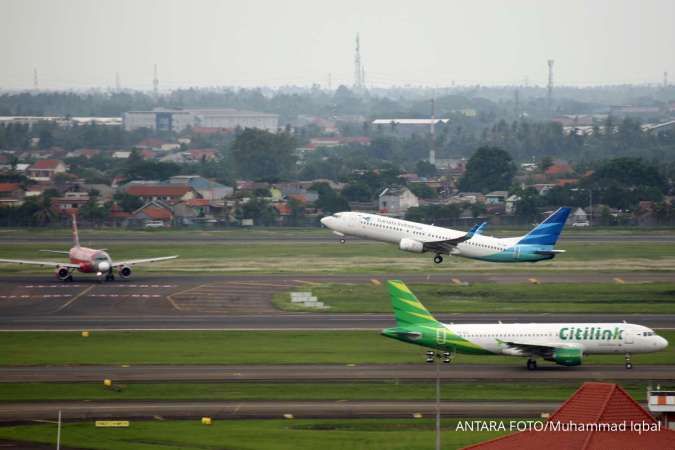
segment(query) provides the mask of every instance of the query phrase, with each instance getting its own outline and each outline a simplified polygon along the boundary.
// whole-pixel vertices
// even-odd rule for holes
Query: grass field
[[[330,242],[302,242],[266,241],[243,243],[239,241],[192,242],[186,241],[154,240],[150,232],[140,246],[138,242],[107,242],[103,244],[115,260],[161,256],[176,254],[181,258],[155,265],[140,267],[141,271],[169,273],[277,273],[281,272],[352,273],[431,272],[504,270],[511,271],[613,271],[620,270],[675,271],[675,243],[635,242],[569,243],[561,246],[568,251],[554,260],[536,263],[510,264],[487,263],[461,258],[448,257],[443,264],[433,264],[431,254],[418,255],[400,251],[395,245],[362,241],[353,241],[343,245]],[[52,243],[18,244],[3,240],[0,244],[0,258],[13,259],[35,259],[53,261],[64,260],[38,251],[45,248],[65,250],[69,248],[69,240],[55,247]],[[7,273],[43,273],[45,269],[35,266],[22,266],[2,264],[2,272]],[[90,242],[83,238],[82,244],[96,246],[96,242]]]
[[[434,442],[434,421],[426,419],[356,419],[352,420],[263,420],[216,421],[210,426],[205,426],[196,421],[134,421],[129,428],[95,428],[92,422],[66,423],[62,431],[62,445],[67,446],[111,450],[206,450],[227,449],[250,450],[344,450],[349,449],[426,450],[432,447]],[[47,443],[55,443],[56,425],[51,424],[0,427],[0,438]],[[442,420],[442,438],[443,448],[454,449],[499,436],[500,432],[483,432],[455,431],[457,419]],[[505,427],[509,427],[507,419]]]
[[[422,363],[424,349],[382,337],[376,331],[318,331],[308,332],[286,331],[181,331],[159,332],[95,332],[87,339],[74,332],[0,332],[0,366],[27,365],[134,364],[365,364]],[[523,365],[523,359],[501,356],[488,356],[457,355],[456,362],[460,364],[500,364]],[[666,350],[657,353],[634,355],[633,364],[673,364],[675,360],[675,345],[670,345]],[[622,355],[594,355],[584,359],[584,364],[624,364]],[[672,343],[675,343],[675,330],[659,332]]]
[[[311,383],[263,383],[241,382],[219,383],[115,383],[114,389],[105,387],[100,383],[0,383],[0,402],[79,400],[93,401],[98,400],[192,400],[252,401],[259,400],[286,401],[345,400],[433,400],[435,396],[435,382],[422,383],[394,380],[342,383],[331,382]],[[441,395],[445,401],[564,401],[580,387],[581,383],[569,382],[552,383],[545,381],[499,383],[495,382],[465,382],[443,381]],[[647,383],[629,382],[620,384],[638,401],[645,401]]]
[[[542,312],[561,313],[675,313],[675,283],[624,284],[608,283],[512,284],[478,283],[468,286],[457,286],[446,284],[410,284],[410,288],[432,313],[538,313]],[[311,287],[311,292],[330,307],[329,312],[358,313],[391,312],[391,300],[385,285],[361,284],[330,284]],[[290,311],[316,311],[290,302],[290,293],[277,293],[274,302],[279,309]]]

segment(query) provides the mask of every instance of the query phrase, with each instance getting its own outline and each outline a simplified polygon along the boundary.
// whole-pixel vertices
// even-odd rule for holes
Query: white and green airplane
[[[626,323],[540,323],[518,324],[473,324],[451,325],[438,322],[402,281],[387,281],[397,326],[381,330],[384,336],[404,342],[418,345],[443,352],[444,362],[450,363],[456,353],[483,355],[501,355],[526,357],[528,370],[535,370],[538,358],[566,366],[580,365],[584,356],[592,354],[625,354],[625,368],[632,369],[631,354],[658,352],[668,347],[668,341],[645,326]],[[428,351],[427,362],[433,362],[436,351]]]
[[[398,245],[401,250],[416,253],[434,252],[434,262],[438,264],[443,261],[443,254],[493,262],[533,262],[552,259],[565,250],[558,250],[554,248],[567,219],[571,209],[564,207],[557,210],[524,236],[505,238],[498,238],[482,235],[488,223],[477,224],[467,232],[372,214],[356,212],[340,212],[321,218],[321,223],[340,237],[340,242],[344,244],[346,236],[353,236]]]

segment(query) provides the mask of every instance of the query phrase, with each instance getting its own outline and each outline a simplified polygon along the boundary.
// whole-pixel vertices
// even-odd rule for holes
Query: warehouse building
[[[124,113],[123,120],[125,130],[129,131],[144,128],[160,131],[180,132],[189,127],[198,127],[202,129],[226,129],[231,130],[237,128],[256,128],[274,132],[278,129],[279,116],[275,114],[231,109],[174,109],[156,108],[151,111],[132,111]]]

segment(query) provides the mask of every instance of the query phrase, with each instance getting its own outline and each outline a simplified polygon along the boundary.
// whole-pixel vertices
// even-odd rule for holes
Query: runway
[[[54,420],[59,410],[64,420],[83,419],[148,419],[160,417],[166,419],[192,418],[207,416],[217,419],[314,418],[411,418],[417,415],[424,417],[433,417],[436,406],[434,401],[286,401],[282,402],[264,401],[159,401],[155,402],[141,401],[62,401],[0,404],[0,421],[9,422],[43,420]],[[444,417],[515,417],[538,416],[543,412],[552,412],[559,407],[560,402],[543,402],[491,401],[453,402],[441,402],[441,412]]]
[[[236,330],[286,329],[291,330],[376,330],[392,325],[390,314],[339,314],[287,313],[277,310],[272,303],[273,294],[286,291],[308,291],[316,283],[369,283],[374,279],[382,282],[390,278],[401,278],[410,283],[451,283],[453,279],[474,283],[528,283],[529,274],[517,272],[490,272],[484,273],[428,275],[420,274],[407,275],[393,274],[388,276],[366,274],[352,275],[258,275],[140,276],[126,282],[98,283],[90,277],[71,283],[61,283],[45,275],[0,277],[0,330],[153,330],[157,329]],[[603,321],[609,322],[626,320],[655,328],[675,328],[675,314],[487,314],[438,314],[440,320],[455,323],[480,322],[514,322]],[[571,273],[537,274],[539,283],[556,283],[613,282],[616,277],[627,283],[672,281],[672,274],[659,272]]]
[[[366,365],[175,365],[97,366],[49,366],[27,367],[3,367],[0,373],[0,382],[100,382],[105,379],[111,379],[115,382],[172,382],[189,381],[220,382],[300,382],[357,381],[393,379],[404,380],[432,380],[436,378],[436,369],[434,364],[418,364]],[[445,380],[539,381],[544,382],[560,380],[636,380],[675,381],[675,367],[671,365],[645,365],[635,364],[633,369],[628,370],[622,365],[595,365],[589,364],[571,368],[542,363],[537,370],[528,372],[521,360],[515,359],[513,364],[453,364],[441,366],[440,377]]]

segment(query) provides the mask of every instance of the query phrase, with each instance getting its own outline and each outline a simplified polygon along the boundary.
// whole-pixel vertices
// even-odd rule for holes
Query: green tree
[[[293,175],[296,162],[295,147],[295,141],[289,133],[284,132],[275,134],[267,131],[247,128],[236,136],[232,149],[232,155],[239,175],[244,178],[262,181],[276,181],[288,179]]]
[[[330,214],[342,211],[347,211],[350,209],[347,201],[333,189],[332,189],[328,183],[314,183],[309,189],[315,191],[320,195],[314,205],[326,214]]]
[[[428,162],[428,161],[421,160],[416,163],[416,174],[421,177],[433,177],[437,175],[438,171],[435,165]]]
[[[463,191],[479,191],[485,193],[496,190],[508,190],[512,183],[512,181],[517,169],[509,153],[502,149],[497,147],[480,147],[472,156],[467,163],[466,172],[460,180],[460,189]]]
[[[427,185],[422,183],[409,183],[408,187],[417,197],[425,199],[433,199],[438,197],[438,193],[433,189]]]

